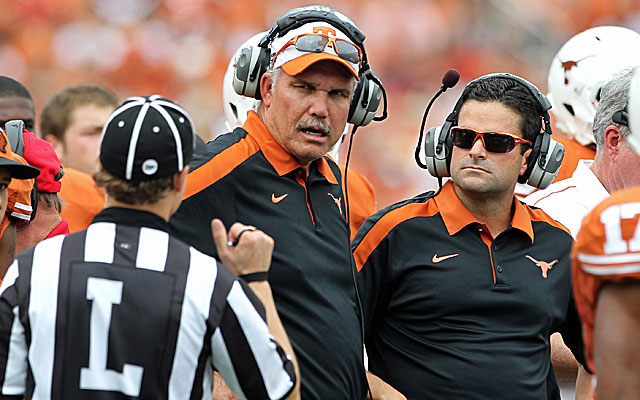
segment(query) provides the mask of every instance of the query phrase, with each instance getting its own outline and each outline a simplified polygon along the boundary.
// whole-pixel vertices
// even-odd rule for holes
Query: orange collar
[[[247,117],[246,121],[242,128],[257,142],[260,149],[267,160],[274,168],[279,175],[282,176],[299,168],[305,168],[278,144],[255,111],[249,111]],[[337,184],[338,181],[325,158],[323,156],[314,162],[319,172],[332,184]]]
[[[474,223],[480,223],[465,207],[455,192],[452,181],[448,181],[443,185],[442,189],[438,195],[434,197],[438,209],[449,234],[453,235],[468,225]],[[512,227],[520,230],[527,234],[533,243],[534,235],[530,217],[525,206],[517,200],[514,195],[515,211],[511,223]]]

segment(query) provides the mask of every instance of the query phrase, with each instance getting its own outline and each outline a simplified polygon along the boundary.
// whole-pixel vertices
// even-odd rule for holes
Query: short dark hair
[[[493,101],[498,102],[512,109],[520,115],[520,129],[523,134],[524,139],[530,140],[533,143],[542,130],[542,119],[540,106],[529,89],[519,82],[513,79],[504,77],[488,77],[469,84],[464,90],[458,103],[459,107],[456,114],[458,114],[463,105],[470,100],[475,100],[481,102],[489,102]],[[522,151],[525,152],[528,146],[522,146]]]
[[[69,126],[70,122],[71,114],[76,108],[87,105],[94,105],[100,107],[111,107],[114,111],[120,103],[116,95],[108,89],[97,85],[89,84],[82,84],[68,87],[57,93],[50,99],[44,107],[41,113],[41,118],[40,131],[42,135],[51,134],[61,141],[65,140],[64,135]]]
[[[92,175],[95,181],[97,186],[104,188],[108,195],[120,202],[132,205],[137,205],[152,204],[164,198],[169,190],[173,187],[177,174],[172,175],[156,179],[141,181],[126,180],[117,177],[102,169]]]
[[[25,98],[29,100],[33,103],[33,100],[31,95],[24,85],[12,78],[5,76],[0,75],[0,97],[4,97],[15,96]]]
[[[59,215],[64,205],[64,202],[57,193],[38,192],[40,202],[44,203],[50,208],[54,208]]]

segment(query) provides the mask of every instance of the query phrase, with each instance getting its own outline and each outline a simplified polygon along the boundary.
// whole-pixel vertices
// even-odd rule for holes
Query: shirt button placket
[[[500,259],[498,251],[501,247],[497,244],[492,244],[491,249],[492,249],[496,280],[496,285],[506,285],[504,278],[503,271],[504,268],[500,265]]]

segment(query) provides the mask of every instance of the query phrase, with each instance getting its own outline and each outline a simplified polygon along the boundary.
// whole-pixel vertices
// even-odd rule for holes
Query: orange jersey
[[[349,168],[347,178],[349,206],[349,216],[351,235],[350,239],[353,240],[358,230],[367,218],[376,212],[376,204],[374,188],[367,178],[354,169]],[[345,180],[345,164],[338,163],[339,168],[343,176],[342,181],[343,192],[345,192],[344,186]]]
[[[65,174],[61,181],[62,185],[59,195],[65,203],[61,213],[61,217],[68,222],[70,232],[73,233],[87,228],[95,216],[104,208],[105,198],[103,191],[96,186],[92,177],[84,172],[70,168],[65,168]]]
[[[553,136],[553,139],[560,143],[564,146],[565,152],[564,158],[557,176],[554,180],[554,182],[571,177],[577,166],[579,160],[584,159],[593,160],[595,157],[595,150],[585,146],[572,139]]]
[[[636,280],[640,279],[640,186],[627,190],[616,192],[593,209],[585,218],[572,253],[573,273],[573,285],[576,303],[582,322],[588,367],[597,374],[594,368],[594,350],[593,339],[596,306],[600,289],[605,282],[619,282],[632,279]]]

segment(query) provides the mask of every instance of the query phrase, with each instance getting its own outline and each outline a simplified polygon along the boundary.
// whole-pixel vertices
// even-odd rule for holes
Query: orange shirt
[[[61,213],[61,217],[68,222],[70,232],[73,233],[87,228],[94,217],[104,208],[105,196],[102,190],[96,186],[92,177],[84,172],[71,168],[64,168],[65,174],[61,181],[62,185],[59,195],[65,203]]]
[[[640,206],[640,186],[614,193],[596,207],[585,217],[572,252],[572,267],[574,296],[583,326],[583,332],[587,363],[590,369],[597,374],[594,368],[594,331],[595,315],[599,291],[603,284],[610,282],[617,282],[640,279],[640,250],[632,244],[638,241],[640,233],[640,215],[637,211]]]
[[[585,146],[572,139],[553,136],[553,139],[560,143],[564,146],[565,152],[563,161],[557,176],[554,180],[554,182],[571,177],[577,166],[579,160],[584,159],[593,160],[595,157],[595,150]]]
[[[349,206],[349,216],[351,235],[350,239],[353,240],[358,230],[367,218],[376,212],[376,202],[374,189],[370,181],[356,170],[349,168],[348,173],[347,182],[349,190],[348,192]],[[342,174],[342,184],[343,192],[345,192],[344,184],[345,182],[345,163],[337,163]]]

